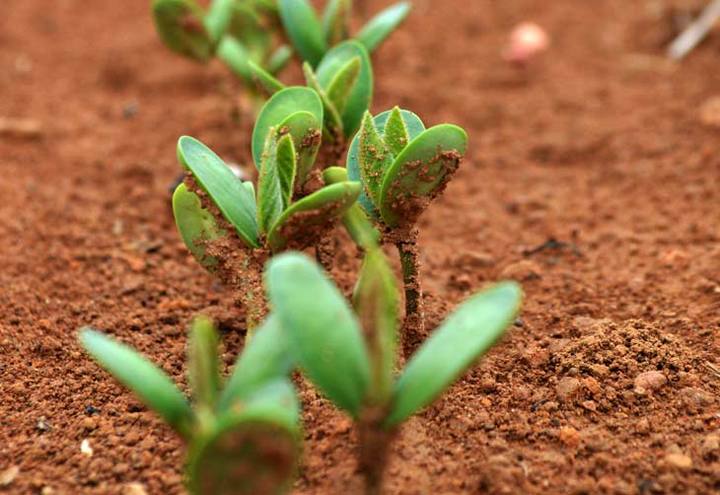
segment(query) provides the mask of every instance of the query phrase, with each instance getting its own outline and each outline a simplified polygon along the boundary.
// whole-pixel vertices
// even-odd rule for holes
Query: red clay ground
[[[678,67],[663,61],[660,47],[673,33],[670,1],[484,0],[418,1],[410,22],[377,54],[376,112],[398,103],[417,112],[430,124],[449,121],[468,127],[471,153],[444,197],[424,216],[421,240],[431,329],[459,301],[488,282],[505,277],[521,278],[527,295],[521,320],[498,348],[443,399],[403,428],[388,475],[388,493],[705,494],[720,491],[720,359],[720,202],[720,129],[704,126],[698,116],[700,104],[720,93],[720,36],[718,32]],[[0,240],[0,472],[14,465],[21,469],[5,493],[123,493],[127,483],[139,482],[152,494],[182,493],[182,448],[171,432],[85,357],[75,342],[75,330],[90,323],[141,349],[182,382],[186,324],[202,310],[218,317],[226,336],[230,364],[241,342],[242,314],[232,307],[229,296],[198,268],[179,241],[169,214],[167,186],[178,172],[173,145],[182,133],[198,136],[230,161],[248,161],[251,118],[235,108],[236,83],[219,65],[205,70],[168,53],[156,38],[148,13],[148,1],[4,0],[0,17],[0,116],[33,119],[43,127],[40,140],[0,135]],[[305,456],[296,488],[302,494],[341,493],[357,487],[351,424],[308,387],[303,392],[306,426]],[[530,18],[550,31],[554,43],[548,56],[523,74],[502,64],[498,55],[511,26]],[[355,278],[353,249],[345,241],[335,275],[347,289]],[[79,453],[82,439],[89,438],[93,457]],[[673,3],[698,7],[700,0]]]

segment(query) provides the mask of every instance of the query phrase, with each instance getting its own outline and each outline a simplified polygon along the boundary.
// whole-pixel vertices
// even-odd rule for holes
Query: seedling
[[[416,226],[417,220],[434,198],[441,194],[457,169],[467,148],[467,134],[459,126],[443,124],[426,129],[419,117],[411,112],[396,107],[373,118],[368,112],[364,116],[361,129],[351,143],[347,158],[347,169],[350,180],[362,182],[363,188],[358,201],[370,218],[382,228],[385,241],[396,245],[401,261],[405,293],[405,329],[423,333],[424,321],[422,303],[422,291],[419,279],[419,260],[417,244],[418,230]]]
[[[327,53],[329,48],[349,38],[349,18],[352,8],[352,0],[329,0],[326,4],[321,21],[308,0],[278,0],[278,10],[284,29],[296,50],[303,60],[315,67]],[[400,2],[385,9],[368,22],[354,38],[372,53],[406,18],[410,10],[410,2]]]
[[[360,185],[348,180],[329,185],[298,199],[313,167],[320,146],[323,106],[317,94],[309,88],[293,87],[277,92],[266,104],[260,112],[252,137],[252,154],[259,173],[257,194],[251,182],[241,182],[217,155],[199,141],[187,136],[180,138],[177,149],[179,161],[189,172],[186,182],[179,185],[173,194],[173,207],[177,226],[184,242],[200,264],[230,285],[239,289],[238,296],[246,311],[249,332],[264,318],[266,311],[262,296],[260,279],[264,263],[268,256],[289,249],[302,249],[315,245],[343,216],[360,195]]]
[[[459,307],[419,349],[396,378],[397,305],[398,295],[394,278],[379,248],[368,251],[353,298],[355,314],[336,287],[330,282],[316,264],[301,254],[288,253],[272,259],[266,274],[268,295],[289,346],[308,378],[337,406],[356,420],[359,434],[359,464],[365,476],[368,495],[379,493],[390,444],[400,424],[436,399],[500,338],[519,310],[522,294],[520,287],[513,282],[500,283],[473,296]]]
[[[171,50],[195,61],[206,63],[214,57],[221,59],[235,74],[243,79],[250,85],[254,80],[248,64],[252,62],[263,67],[268,73],[275,74],[285,67],[292,55],[292,51],[286,44],[276,47],[272,26],[279,25],[277,6],[275,0],[213,0],[206,11],[194,0],[154,0],[152,9],[157,30],[161,38]]]
[[[371,104],[373,93],[373,69],[367,49],[359,41],[349,40],[341,43],[326,52],[315,69],[308,61],[302,65],[307,85],[319,94],[324,110],[324,134],[330,140],[339,144],[339,151],[343,151],[342,144],[347,141],[357,132],[364,114]],[[250,67],[254,74],[257,84],[265,89],[269,95],[285,88],[284,84],[256,64],[251,63]]]
[[[192,405],[170,378],[158,367],[129,347],[92,329],[81,329],[79,339],[86,351],[121,383],[135,393],[143,403],[162,417],[188,445],[186,482],[191,493],[198,495],[249,495],[287,492],[292,485],[300,450],[299,406],[292,384],[287,378],[294,362],[287,351],[277,319],[270,317],[238,358],[233,371],[223,388],[219,367],[217,332],[208,319],[201,317],[194,321],[190,331],[188,349],[188,375],[193,401]]]

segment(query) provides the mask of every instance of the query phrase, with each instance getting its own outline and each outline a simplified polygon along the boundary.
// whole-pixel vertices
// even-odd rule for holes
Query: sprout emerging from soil
[[[247,495],[285,493],[290,489],[295,473],[300,449],[299,405],[292,384],[288,378],[293,362],[284,345],[277,319],[271,316],[259,330],[256,337],[238,358],[232,373],[223,386],[219,368],[218,335],[211,322],[202,316],[192,323],[188,347],[188,369],[193,401],[193,406],[165,373],[158,367],[132,349],[88,327],[80,331],[80,341],[87,352],[120,382],[131,390],[151,409],[161,416],[188,444],[187,483],[191,493],[199,495]]]
[[[359,463],[366,480],[367,494],[379,493],[391,442],[401,423],[437,398],[501,337],[518,312],[522,296],[521,288],[513,282],[501,283],[473,296],[459,307],[420,348],[396,378],[397,305],[398,295],[394,276],[379,248],[368,251],[354,295],[354,311],[317,265],[304,256],[296,253],[286,253],[271,260],[265,277],[268,294],[289,346],[307,377],[337,406],[349,414],[357,423],[359,431]]]
[[[178,159],[189,172],[185,182],[179,185],[173,194],[173,208],[177,225],[183,240],[199,263],[229,285],[238,289],[238,296],[246,311],[248,332],[264,318],[266,309],[262,295],[260,278],[264,263],[269,255],[289,249],[303,249],[317,244],[355,202],[360,192],[360,185],[349,181],[329,185],[298,199],[314,165],[321,141],[321,123],[323,119],[323,106],[317,94],[309,88],[293,87],[278,92],[263,107],[256,123],[252,139],[253,157],[259,172],[257,192],[251,182],[241,182],[217,155],[199,141],[190,137],[181,137],[178,143]]]
[[[213,0],[207,10],[202,8],[195,0],[154,0],[152,8],[156,28],[161,39],[173,51],[188,58],[204,63],[216,57],[223,61],[237,76],[245,80],[248,87],[252,87],[254,79],[249,64],[253,63],[262,66],[268,73],[275,74],[285,67],[291,58],[293,52],[289,46],[276,44],[272,27],[280,24],[275,0]]]
[[[308,0],[278,0],[278,10],[285,32],[302,59],[315,67],[326,54],[329,48],[349,38],[349,17],[352,10],[352,0],[327,0],[321,22]],[[385,9],[369,21],[354,38],[366,48],[368,52],[372,52],[402,23],[409,13],[411,8],[409,2],[400,2]]]
[[[362,183],[363,189],[358,201],[372,220],[382,227],[385,242],[392,242],[398,249],[402,267],[405,292],[405,330],[422,333],[424,329],[424,319],[422,305],[422,292],[419,280],[419,260],[417,244],[418,231],[416,226],[417,220],[434,198],[441,194],[457,169],[467,148],[467,135],[462,128],[449,124],[441,124],[427,130],[419,117],[413,113],[396,107],[373,118],[370,113],[366,113],[360,130],[350,145],[347,158],[347,171],[350,179]]]

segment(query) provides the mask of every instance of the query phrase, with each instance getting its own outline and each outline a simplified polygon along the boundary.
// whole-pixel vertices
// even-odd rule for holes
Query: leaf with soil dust
[[[214,44],[204,24],[204,12],[192,0],[154,0],[152,8],[154,21],[160,37],[171,50],[182,55],[203,62],[208,61],[213,55],[215,48]]]
[[[277,129],[278,134],[290,134],[292,137],[294,148],[298,156],[295,177],[295,186],[299,187],[305,184],[309,173],[315,163],[321,143],[322,137],[322,120],[318,120],[312,113],[305,111],[298,111],[289,116],[281,122]]]
[[[212,214],[202,207],[200,198],[193,192],[187,189],[185,184],[181,182],[176,189],[172,198],[173,211],[176,225],[183,241],[198,262],[212,273],[218,264],[218,259],[206,253],[206,243],[225,236],[226,232],[218,227],[216,220]]]

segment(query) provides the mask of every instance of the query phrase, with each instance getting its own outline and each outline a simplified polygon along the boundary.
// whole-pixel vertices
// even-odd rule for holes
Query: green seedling
[[[308,0],[278,0],[279,15],[286,33],[301,58],[313,67],[317,66],[331,47],[349,38],[349,19],[352,8],[352,0],[330,0],[326,3],[323,15],[321,20]],[[366,48],[368,52],[373,52],[406,18],[411,8],[409,2],[400,2],[385,9],[369,21],[354,38]]]
[[[522,291],[515,282],[500,283],[471,297],[446,319],[396,376],[397,309],[398,295],[395,279],[381,251],[375,248],[367,253],[353,299],[354,311],[317,265],[304,256],[296,253],[286,253],[270,261],[266,276],[268,295],[289,346],[303,372],[335,405],[350,415],[357,423],[359,435],[359,464],[365,476],[368,494],[379,494],[390,444],[400,425],[412,415],[433,402],[498,340],[513,321],[520,307]]]
[[[254,80],[248,63],[255,63],[271,74],[276,74],[288,63],[292,55],[292,50],[286,45],[276,46],[272,27],[279,25],[278,11],[275,0],[213,0],[207,10],[202,8],[195,0],[154,0],[152,8],[156,28],[162,40],[173,51],[193,60],[204,63],[216,57],[223,61],[236,75],[251,84]]]
[[[467,148],[467,134],[460,127],[449,124],[442,124],[427,129],[418,116],[411,112],[396,107],[373,118],[369,112],[365,114],[360,130],[351,143],[347,157],[347,171],[350,179],[362,183],[363,189],[358,201],[370,218],[382,228],[385,241],[395,243],[400,256],[405,292],[405,329],[421,333],[424,329],[424,319],[422,306],[422,291],[419,279],[419,258],[417,244],[418,231],[416,225],[418,219],[433,199],[440,195],[458,167]]]
[[[293,364],[276,318],[270,317],[240,355],[230,376],[224,383],[220,376],[217,333],[209,319],[199,317],[192,323],[188,346],[188,375],[193,405],[161,369],[129,347],[90,328],[81,329],[79,336],[81,344],[96,361],[168,423],[187,444],[186,482],[191,493],[198,495],[245,495],[286,493],[290,489],[295,473],[300,451],[299,406],[293,386],[288,377]]]
[[[248,331],[264,318],[266,311],[261,292],[261,272],[268,256],[289,249],[302,249],[313,246],[335,226],[358,198],[361,187],[357,182],[343,181],[328,185],[302,197],[301,191],[310,174],[320,146],[323,106],[317,94],[309,88],[293,87],[279,91],[265,105],[259,115],[252,137],[252,154],[259,173],[257,192],[251,182],[240,181],[216,154],[198,140],[185,136],[178,141],[177,153],[179,161],[189,173],[185,183],[179,185],[173,194],[173,207],[177,226],[184,242],[200,264],[230,285],[238,288],[238,298],[246,309]]]
[[[324,134],[328,139],[341,145],[356,133],[362,120],[363,115],[368,109],[372,101],[373,93],[373,69],[367,49],[359,41],[349,40],[341,43],[326,52],[315,69],[306,61],[303,66],[307,86],[315,90],[320,97],[324,110]],[[266,93],[272,94],[286,87],[284,84],[256,64],[250,64],[257,84],[265,89]]]

